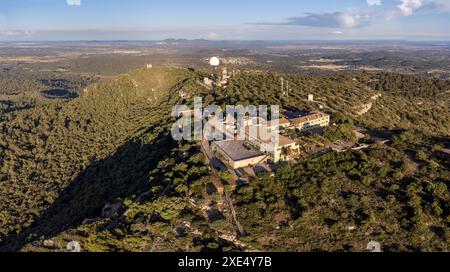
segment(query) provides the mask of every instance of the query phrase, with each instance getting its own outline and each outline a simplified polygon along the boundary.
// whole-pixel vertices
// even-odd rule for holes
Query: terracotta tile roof
[[[290,124],[289,120],[283,117],[279,119],[279,125],[281,126]],[[274,123],[273,121],[269,121],[267,125],[268,127],[272,127],[276,125],[272,123]]]
[[[291,119],[290,121],[296,125],[304,123],[313,121],[319,119],[324,118],[330,116],[326,114],[320,112],[316,112],[305,116],[303,116],[296,118]]]
[[[265,130],[260,128],[262,127],[255,127],[256,129],[257,135],[257,139],[260,143],[269,144],[273,144],[272,140],[273,136],[277,135],[278,137],[278,142],[277,146],[280,147],[295,144],[295,141],[294,141],[287,137],[279,134],[275,132],[263,131]],[[250,126],[246,126],[245,129],[246,134],[249,135],[251,131],[250,130]]]
[[[279,135],[279,142],[278,146],[286,146],[290,145],[295,144],[295,141],[294,141],[287,137],[282,135]]]

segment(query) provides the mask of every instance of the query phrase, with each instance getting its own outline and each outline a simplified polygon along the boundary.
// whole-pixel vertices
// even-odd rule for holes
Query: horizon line
[[[308,39],[300,40],[280,39],[276,40],[266,39],[208,39],[196,38],[192,39],[184,38],[167,38],[165,39],[99,39],[95,39],[59,40],[0,40],[0,43],[21,43],[32,42],[36,43],[55,42],[155,42],[178,41],[194,41],[217,42],[450,42],[450,38],[448,39],[401,39],[395,38],[373,39]]]

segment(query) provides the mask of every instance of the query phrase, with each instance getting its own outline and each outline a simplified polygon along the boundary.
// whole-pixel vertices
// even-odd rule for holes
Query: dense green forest
[[[197,84],[198,74],[189,70],[174,68],[154,68],[133,71],[112,80],[91,85],[77,98],[70,100],[49,100],[32,108],[2,113],[0,144],[0,250],[47,251],[64,251],[66,243],[73,240],[79,241],[85,251],[237,251],[241,250],[344,251],[362,251],[370,240],[380,241],[386,251],[450,250],[449,161],[440,155],[450,136],[448,98],[449,83],[445,81],[412,78],[396,74],[344,73],[329,75],[290,75],[266,72],[242,71],[232,78],[228,87],[209,93]],[[232,194],[240,220],[248,235],[236,241],[233,224],[229,221],[220,196],[211,186],[212,177],[196,142],[174,142],[169,134],[174,119],[169,117],[172,105],[189,101],[195,94],[203,96],[205,103],[230,104],[277,104],[288,110],[322,110],[331,114],[333,122],[366,126],[370,128],[399,129],[403,131],[389,145],[376,145],[369,150],[327,154],[323,157],[304,159],[297,164],[283,167],[272,176],[264,174],[249,184],[238,186]],[[289,96],[280,91],[280,76],[290,83]],[[362,115],[357,113],[359,106],[373,103],[370,111]],[[429,90],[429,95],[417,95],[418,90]],[[308,94],[314,94],[316,102],[307,101]]]
[[[37,232],[46,235],[57,232],[68,225],[79,223],[88,216],[97,214],[109,200],[145,192],[149,190],[156,194],[158,190],[167,187],[167,179],[172,178],[173,190],[183,192],[189,177],[182,171],[165,173],[164,157],[169,156],[171,165],[175,165],[175,159],[170,156],[178,146],[170,137],[170,120],[167,115],[178,96],[179,84],[189,79],[190,75],[185,70],[169,69],[160,69],[144,74],[138,71],[133,74],[120,77],[110,83],[102,83],[89,87],[82,97],[67,103],[61,102],[50,103],[45,106],[7,114],[2,124],[2,135],[0,139],[1,165],[1,230],[2,242],[12,233],[23,231],[20,242]],[[191,179],[201,176],[205,169],[185,165],[192,173]],[[186,148],[184,157],[189,158],[191,148]],[[161,167],[159,173],[157,166]]]
[[[435,141],[416,132],[404,134],[396,138],[391,146],[378,145],[366,152],[356,151],[341,153],[330,153],[319,158],[306,160],[292,167],[285,167],[272,178],[268,175],[262,176],[255,182],[238,189],[236,195],[240,218],[247,232],[251,234],[243,240],[264,250],[303,251],[362,251],[370,240],[379,241],[384,251],[450,251],[450,221],[449,164],[438,155],[438,151],[429,147]]]
[[[42,92],[51,94],[51,91],[63,91],[75,93],[81,93],[85,87],[97,81],[98,79],[94,77],[57,73],[47,72],[31,72],[22,75],[19,71],[13,71],[15,72],[4,73],[0,73],[0,83],[2,87],[0,91],[0,95],[16,95],[28,92]]]
[[[206,98],[207,102],[214,101],[223,105],[240,103],[244,104],[265,105],[278,105],[287,110],[320,110],[331,114],[334,122],[341,122],[347,119],[352,119],[367,127],[377,129],[417,129],[435,135],[450,135],[450,111],[448,103],[450,95],[450,85],[448,81],[388,73],[343,73],[323,75],[291,75],[261,72],[243,72],[233,79],[225,90],[219,91],[215,97],[211,96]],[[369,103],[373,104],[371,110],[363,115],[358,115],[358,109]],[[281,77],[289,86],[289,94],[285,96],[281,90]],[[313,94],[315,102],[306,101],[309,94]],[[377,100],[372,98],[378,96]]]

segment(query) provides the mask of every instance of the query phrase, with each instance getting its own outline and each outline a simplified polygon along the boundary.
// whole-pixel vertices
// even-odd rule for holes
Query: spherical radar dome
[[[220,64],[220,59],[217,57],[213,57],[209,60],[211,61],[209,62],[211,66],[219,66]]]

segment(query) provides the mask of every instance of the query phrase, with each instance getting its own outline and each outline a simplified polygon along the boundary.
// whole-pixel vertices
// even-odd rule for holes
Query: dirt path
[[[235,209],[231,198],[229,194],[226,189],[225,189],[217,171],[214,167],[212,161],[214,157],[213,153],[207,141],[203,140],[200,144],[203,152],[208,164],[211,169],[211,173],[212,181],[216,187],[219,193],[222,197],[223,202],[227,205],[232,217],[234,223],[240,236],[245,236],[246,234],[244,230],[237,217],[237,213]]]

